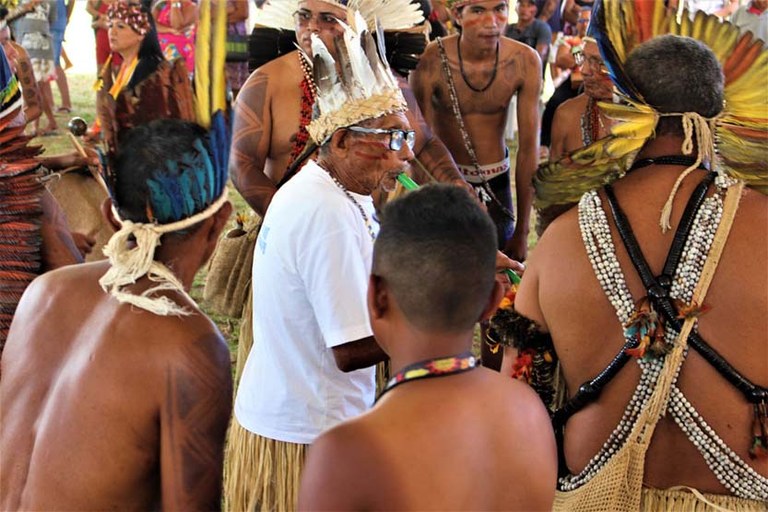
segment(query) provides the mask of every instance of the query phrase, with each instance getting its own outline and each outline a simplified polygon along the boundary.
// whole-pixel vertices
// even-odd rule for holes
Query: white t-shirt
[[[263,437],[287,442],[309,444],[325,430],[370,408],[375,398],[375,367],[344,373],[337,368],[331,347],[372,336],[366,302],[367,288],[372,259],[373,243],[359,208],[315,161],[309,161],[301,171],[278,191],[268,209],[256,244],[253,266],[253,327],[254,343],[245,366],[236,397],[235,417],[244,428]],[[364,210],[373,229],[377,231],[372,197],[350,193]]]

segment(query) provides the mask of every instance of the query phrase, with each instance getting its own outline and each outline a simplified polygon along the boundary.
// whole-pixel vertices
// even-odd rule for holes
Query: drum
[[[86,257],[86,261],[97,261],[105,258],[102,249],[115,231],[102,214],[101,205],[108,196],[106,192],[87,170],[76,170],[67,172],[60,172],[50,176],[46,184],[48,189],[59,203],[66,215],[70,231],[82,233],[95,238],[96,242],[91,253]]]

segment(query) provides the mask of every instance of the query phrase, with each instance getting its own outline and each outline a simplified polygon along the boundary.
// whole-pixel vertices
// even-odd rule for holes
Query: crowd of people
[[[768,1],[614,0],[270,0],[255,3],[257,23],[249,37],[247,0],[90,0],[99,70],[96,125],[71,154],[43,155],[32,139],[56,129],[51,81],[58,81],[63,111],[70,110],[61,45],[72,0],[0,0],[0,351],[0,507],[9,510],[162,509],[291,510],[764,510],[768,504],[768,108]],[[224,337],[188,293],[198,272],[234,236],[250,254],[248,268],[222,267],[248,288],[234,367]],[[86,264],[96,240],[74,229],[47,185],[74,171],[99,191],[107,244]],[[253,227],[223,233],[232,213],[227,187],[235,187],[257,219]],[[541,91],[550,77],[557,86],[545,106]],[[29,132],[26,125],[45,115],[49,126]]]

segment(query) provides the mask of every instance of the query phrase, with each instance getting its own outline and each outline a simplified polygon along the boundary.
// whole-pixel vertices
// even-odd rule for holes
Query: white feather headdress
[[[409,0],[319,0],[327,4],[337,7],[359,11],[366,22],[370,30],[375,30],[377,18],[384,31],[392,31],[405,30],[423,22],[424,17],[420,7]],[[300,0],[268,0],[256,17],[256,23],[261,26],[289,30],[295,30],[295,22],[292,15],[298,10]]]
[[[407,110],[407,106],[397,81],[386,61],[382,29],[377,30],[378,48],[365,20],[359,11],[348,12],[348,24],[340,22],[344,31],[343,38],[336,38],[338,65],[318,35],[311,34],[313,58],[313,75],[317,87],[316,116],[308,126],[308,131],[313,140],[320,146],[338,129],[350,126],[365,120]]]

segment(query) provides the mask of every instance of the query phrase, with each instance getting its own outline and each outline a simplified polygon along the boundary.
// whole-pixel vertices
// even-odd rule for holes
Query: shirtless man
[[[585,38],[582,45],[582,50],[575,55],[576,59],[581,66],[581,72],[583,76],[584,92],[576,97],[565,102],[558,107],[555,114],[552,130],[552,142],[550,153],[552,159],[556,160],[569,153],[585,146],[608,135],[611,122],[598,108],[597,102],[602,101],[610,102],[612,98],[613,86],[604,64],[597,45],[593,39]]]
[[[296,51],[280,57],[256,70],[245,83],[238,96],[235,106],[232,154],[230,162],[230,175],[237,189],[252,208],[263,216],[289,165],[304,146],[296,137],[306,138],[306,131],[300,131],[302,117],[307,123],[311,117],[311,108],[302,112],[302,81],[305,75],[299,55]],[[406,81],[401,78],[401,87],[410,109],[407,116],[416,133],[416,143],[413,153],[438,181],[464,183],[450,155],[443,144],[434,136],[422,117],[412,93]],[[336,49],[332,39],[342,33],[337,19],[346,19],[346,11],[338,2],[318,0],[300,0],[295,18],[297,39],[303,50],[311,56],[310,34],[317,33],[329,49]]]
[[[538,140],[538,104],[541,86],[541,63],[536,51],[524,44],[501,37],[508,24],[508,0],[450,0],[448,4],[462,30],[461,34],[447,37],[442,40],[457,96],[456,100],[477,160],[468,153],[466,143],[454,112],[452,95],[441,61],[441,53],[437,42],[430,43],[411,77],[412,87],[425,118],[449,149],[468,181],[475,187],[482,187],[484,181],[488,181],[493,193],[482,190],[480,198],[494,195],[487,202],[489,212],[497,225],[499,247],[513,259],[523,262],[527,253],[527,241],[533,192],[531,180],[537,166]],[[517,152],[515,182],[517,210],[517,225],[512,218],[508,155],[504,137],[506,119],[510,101],[516,93],[518,97],[519,148]]]
[[[547,412],[532,389],[478,365],[471,352],[474,325],[494,313],[503,289],[494,279],[495,226],[467,192],[443,185],[429,185],[387,205],[381,217],[381,230],[374,246],[374,263],[368,291],[368,308],[376,340],[391,358],[392,368],[398,370],[373,409],[320,435],[310,448],[299,498],[299,510],[551,510],[556,478],[556,458],[554,438]],[[429,378],[415,377],[404,371],[423,368]],[[478,480],[467,475],[483,475]]]
[[[539,240],[515,299],[520,333],[537,332],[530,341],[558,359],[567,388],[584,398],[564,427],[562,469],[570,474],[563,482],[583,496],[596,496],[585,487],[611,480],[625,483],[633,477],[619,465],[606,464],[606,452],[615,453],[635,424],[640,406],[632,395],[645,396],[662,386],[653,374],[671,352],[666,346],[643,352],[623,350],[634,334],[628,329],[647,317],[649,329],[660,327],[640,300],[668,293],[680,305],[692,302],[704,261],[712,258],[709,246],[721,218],[716,213],[701,212],[687,233],[687,246],[671,280],[661,274],[688,201],[699,184],[714,177],[701,166],[683,179],[672,206],[671,229],[665,233],[659,228],[659,215],[681,173],[696,161],[681,150],[685,137],[680,112],[712,118],[723,111],[723,73],[713,52],[694,38],[659,36],[631,50],[624,66],[626,75],[643,99],[660,114],[679,113],[659,120],[652,135],[637,155],[634,168],[611,185],[617,202],[627,217],[639,249],[660,286],[649,291],[637,272],[618,233],[606,189],[588,193],[578,206],[556,219]],[[751,452],[760,436],[760,409],[751,403],[760,391],[745,397],[725,376],[733,376],[733,369],[717,368],[698,351],[688,348],[671,401],[658,421],[646,453],[635,451],[636,461],[645,459],[640,504],[647,500],[681,511],[705,506],[688,490],[692,488],[704,493],[708,503],[732,510],[764,510],[768,492],[768,458]],[[768,222],[768,197],[745,187],[708,294],[701,303],[707,307],[694,328],[715,351],[715,359],[724,359],[747,380],[762,388],[764,409],[768,382],[768,350],[765,313],[768,309],[768,244],[754,242],[765,239]],[[581,386],[605,370],[617,353],[643,357],[643,364],[631,360],[612,377],[603,377],[600,384]],[[706,203],[711,212],[723,208],[721,182],[708,187]],[[680,343],[669,321],[661,325],[662,343]],[[510,372],[516,349],[506,349],[503,373]],[[518,346],[529,347],[525,339],[518,339]],[[551,335],[552,347],[542,340]],[[675,283],[671,288],[664,288],[665,281]],[[580,392],[594,387],[593,395]],[[580,475],[588,464],[589,476]],[[685,254],[703,255],[686,259]],[[600,507],[613,508],[601,501]]]
[[[582,50],[574,54],[581,67],[585,92],[561,104],[556,111],[552,128],[550,153],[553,162],[577,150],[609,135],[612,121],[602,113],[597,104],[600,101],[612,102],[613,85],[607,72],[595,40],[590,38],[585,38],[582,43]],[[536,229],[540,236],[553,220],[574,206],[576,202],[554,205],[538,210]]]
[[[134,284],[116,288],[123,296],[105,293],[99,282],[122,265],[106,261],[67,267],[46,274],[32,282],[19,305],[2,358],[0,391],[3,413],[0,435],[0,510],[77,510],[138,509],[210,510],[219,508],[224,438],[229,417],[232,391],[228,348],[214,324],[201,312],[185,292],[171,286],[153,296],[136,297],[157,282],[140,273]],[[160,216],[169,203],[155,185],[179,179],[179,171],[172,175],[161,162],[187,162],[184,173],[203,174],[208,151],[191,152],[192,145],[204,144],[204,132],[194,124],[173,120],[138,127],[125,137],[115,162],[117,213],[127,221],[110,246],[116,249],[131,235],[143,240],[158,224],[146,224],[151,214],[161,228],[189,219]],[[181,231],[166,232],[154,255],[146,253],[153,272],[166,269],[188,290],[197,271],[210,255],[232,209],[220,199],[193,215],[203,219]],[[146,303],[180,306],[186,309],[187,316],[163,316],[146,311]],[[225,183],[226,169],[222,169],[218,180]],[[128,296],[135,304],[120,303]]]

